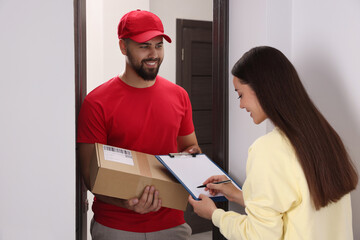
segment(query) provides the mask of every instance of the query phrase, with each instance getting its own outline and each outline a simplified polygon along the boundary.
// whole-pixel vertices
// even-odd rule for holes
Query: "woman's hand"
[[[220,184],[214,184],[214,182],[218,182],[228,180],[228,178],[224,175],[217,175],[211,177],[206,180],[203,184],[206,185],[205,191],[209,191],[209,193],[213,196],[218,195],[216,194],[221,193],[230,201],[235,202],[243,206],[246,206],[244,205],[243,194],[241,190],[240,190],[231,183],[232,182]]]
[[[217,208],[213,201],[208,197],[202,194],[200,194],[199,198],[201,199],[200,201],[194,200],[191,195],[190,195],[188,199],[190,204],[191,204],[194,209],[194,212],[201,217],[211,220],[213,212],[217,209]]]

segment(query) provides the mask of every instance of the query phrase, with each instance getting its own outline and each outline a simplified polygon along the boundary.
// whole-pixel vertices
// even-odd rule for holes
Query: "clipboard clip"
[[[169,153],[168,155],[172,158],[179,156],[187,156],[191,155],[192,157],[196,157],[197,153],[179,152],[181,153]]]

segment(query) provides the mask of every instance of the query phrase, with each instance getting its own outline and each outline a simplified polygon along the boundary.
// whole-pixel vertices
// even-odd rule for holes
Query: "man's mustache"
[[[148,59],[143,59],[142,62],[151,61],[155,61],[160,62],[160,58],[146,58]]]

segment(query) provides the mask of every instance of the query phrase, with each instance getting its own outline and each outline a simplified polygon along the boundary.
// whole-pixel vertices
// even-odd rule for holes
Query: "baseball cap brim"
[[[151,30],[151,31],[144,32],[137,35],[136,35],[129,37],[131,39],[136,42],[137,42],[141,43],[146,42],[158,36],[160,36],[164,37],[165,40],[170,43],[172,42],[171,38],[162,32],[160,31],[155,30]]]

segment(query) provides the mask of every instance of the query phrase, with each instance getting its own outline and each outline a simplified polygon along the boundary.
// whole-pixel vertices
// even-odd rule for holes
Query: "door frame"
[[[213,47],[212,51],[213,57],[213,112],[218,113],[213,115],[213,160],[222,168],[227,172],[229,171],[229,161],[228,157],[229,153],[228,148],[228,136],[229,132],[228,121],[229,112],[228,95],[229,83],[228,85],[229,78],[228,71],[229,41],[228,43],[229,35],[229,0],[213,0]],[[213,226],[213,240],[225,240],[225,237],[220,233],[219,228]],[[221,202],[216,205],[223,209],[228,210],[228,202]]]
[[[81,105],[86,95],[87,83],[86,72],[87,74],[86,53],[86,0],[74,0],[74,37],[75,59],[75,115],[76,117],[75,122],[77,127],[77,121],[80,110]],[[84,184],[81,176],[79,159],[76,143],[76,218],[76,224],[75,228],[76,240],[87,240],[87,213],[88,209],[87,190]]]
[[[227,172],[228,172],[228,121],[228,87],[229,76],[228,73],[228,57],[229,45],[228,41],[229,37],[228,29],[229,23],[229,0],[213,0],[213,50],[212,48],[213,59],[213,111],[218,114],[213,118],[213,139],[214,149],[213,151],[214,161]]]
[[[213,120],[213,126],[219,126],[213,129],[214,137],[213,141],[214,145],[214,161],[228,173],[228,44],[229,0],[213,0],[213,88],[219,91],[214,91],[213,98],[213,110],[218,113]],[[74,33],[75,63],[75,89],[76,93],[75,99],[76,105],[75,109],[76,121],[79,113],[81,104],[86,96],[86,0],[74,0]],[[76,159],[76,227],[76,240],[87,240],[86,215],[88,206],[87,205],[86,191],[80,176],[78,156]],[[213,235],[213,239],[224,239],[216,227],[214,228]],[[223,204],[222,208],[227,209],[227,204]]]

